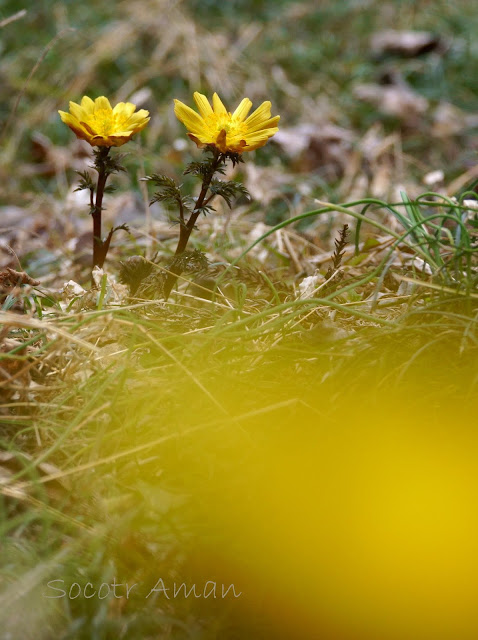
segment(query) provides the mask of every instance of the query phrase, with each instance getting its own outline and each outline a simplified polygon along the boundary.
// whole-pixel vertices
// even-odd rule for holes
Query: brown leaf
[[[18,271],[6,266],[4,270],[0,271],[0,291],[2,288],[5,290],[13,288],[17,286],[24,285],[38,286],[41,282],[32,278],[25,272]]]
[[[386,30],[375,33],[371,40],[371,49],[373,54],[377,56],[381,56],[385,54],[391,54],[403,57],[413,57],[433,51],[439,50],[444,51],[445,48],[444,41],[438,36],[429,32],[421,31],[408,31]]]
[[[336,179],[342,176],[351,154],[355,137],[353,133],[343,128],[330,124],[325,124],[321,126],[310,124],[303,124],[293,127],[280,129],[273,139],[294,161],[296,170],[308,172],[320,168],[322,173],[329,179]]]
[[[384,114],[395,117],[402,121],[407,126],[417,126],[420,121],[420,117],[427,111],[429,104],[427,99],[414,92],[413,90],[404,84],[394,85],[382,85],[369,83],[357,85],[353,92],[356,98],[372,105]]]

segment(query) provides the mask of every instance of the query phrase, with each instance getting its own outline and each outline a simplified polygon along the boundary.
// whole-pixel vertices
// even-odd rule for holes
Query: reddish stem
[[[109,173],[106,171],[105,161],[110,149],[109,147],[102,147],[97,157],[96,167],[98,172],[98,179],[96,191],[96,198],[94,208],[92,213],[93,221],[93,256],[92,267],[98,266],[102,268],[106,257],[105,246],[102,237],[102,206],[105,188]]]

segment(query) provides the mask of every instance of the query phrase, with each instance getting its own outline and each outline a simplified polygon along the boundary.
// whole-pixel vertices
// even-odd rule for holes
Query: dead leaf
[[[36,286],[40,285],[40,281],[34,279],[30,277],[27,273],[15,270],[7,266],[5,270],[0,271],[0,290],[2,289],[5,291],[21,285],[27,285]]]
[[[23,313],[24,310],[21,287],[26,285],[31,286],[38,286],[41,282],[34,279],[24,272],[18,271],[10,267],[0,270],[0,305],[4,304],[8,297],[12,298],[11,304],[9,304],[9,309],[16,312]]]
[[[429,105],[428,100],[415,92],[405,84],[380,85],[371,83],[358,85],[354,88],[353,93],[356,98],[374,106],[378,110],[386,115],[396,117],[405,125],[410,127],[414,127],[418,126],[421,117],[428,109]]]
[[[299,299],[306,299],[310,298],[314,296],[317,289],[320,285],[324,283],[325,279],[323,275],[317,270],[316,273],[303,279],[298,285],[299,291]]]
[[[423,31],[417,31],[385,30],[376,33],[372,36],[371,43],[371,47],[372,53],[376,56],[382,56],[386,54],[391,54],[403,57],[413,57],[437,50],[442,52],[446,49],[445,44],[441,37],[429,32]]]
[[[443,183],[445,176],[443,170],[437,169],[439,170],[434,170],[426,173],[423,177],[423,183],[430,187],[434,187]]]
[[[290,184],[293,179],[290,174],[286,174],[275,167],[261,167],[248,162],[245,166],[245,171],[246,177],[245,184],[252,198],[260,202],[264,205],[270,204],[275,198],[279,197],[283,194],[284,186]]]
[[[355,140],[355,135],[346,129],[330,124],[321,126],[310,124],[303,124],[293,127],[280,129],[274,138],[275,142],[281,146],[286,154],[294,160],[294,166],[296,170],[307,172],[319,169],[325,177],[332,180],[342,177],[350,158]]]
[[[436,108],[433,115],[433,121],[431,133],[434,137],[444,138],[462,134],[469,129],[478,126],[478,115],[466,113],[454,105],[448,102],[441,101]]]
[[[70,143],[68,147],[58,146],[53,143],[47,136],[39,132],[32,133],[32,157],[37,162],[24,164],[20,168],[20,174],[25,177],[34,176],[53,176],[64,172],[68,169],[73,169],[79,171],[85,170],[91,162],[91,156],[87,144],[82,141],[75,138]]]

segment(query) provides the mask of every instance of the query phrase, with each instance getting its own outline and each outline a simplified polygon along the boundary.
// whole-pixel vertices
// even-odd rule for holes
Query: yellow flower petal
[[[206,145],[207,144],[200,141],[197,137],[190,133],[187,134],[190,139],[195,142],[195,143],[198,147],[199,148],[204,148]]]
[[[131,138],[133,134],[133,131],[128,129],[129,130],[123,130],[115,131],[112,135],[111,133],[108,137],[112,138],[116,138],[120,137],[127,138],[125,137]]]
[[[188,136],[192,139],[194,138],[200,142],[202,146],[206,146],[208,144],[213,144],[214,142],[215,141],[211,139],[211,136],[205,133],[198,133],[197,135],[188,133]]]
[[[276,126],[280,119],[280,116],[276,116],[268,120],[262,121],[255,126],[250,127],[249,125],[248,130],[250,133],[254,133],[263,129],[268,129]]]
[[[107,137],[103,136],[92,136],[89,140],[90,144],[93,146],[104,146],[108,147],[115,146],[111,140]]]
[[[216,92],[213,95],[213,108],[214,112],[216,115],[221,114],[226,114],[228,113],[224,105]]]
[[[248,150],[254,149],[264,145],[268,140],[271,137],[278,131],[278,128],[272,128],[270,129],[266,129],[259,132],[251,136],[248,136],[247,141]]]
[[[113,109],[113,114],[117,117],[126,120],[132,116],[135,111],[136,107],[134,104],[121,102],[116,105]]]
[[[141,110],[134,114],[127,120],[123,122],[123,126],[130,128],[137,128],[138,126],[142,129],[147,123],[150,119],[146,110]]]
[[[112,108],[110,103],[108,99],[104,96],[101,96],[95,99],[95,112],[99,110],[103,110],[110,111],[112,112]]]
[[[257,126],[260,122],[265,121],[271,118],[271,101],[265,101],[249,116],[245,122],[245,125],[250,128]]]
[[[180,121],[186,126],[189,131],[196,134],[200,133],[204,131],[204,120],[192,109],[183,103],[178,100],[175,100],[175,106],[174,110],[175,114]]]
[[[252,106],[252,102],[248,98],[244,98],[231,116],[235,118],[241,122],[246,118]]]
[[[68,120],[72,118],[71,114],[68,113],[60,110],[58,112],[60,115],[61,119],[64,123],[68,124]]]
[[[75,117],[68,113],[62,111],[58,111],[62,120],[77,136],[82,139],[88,139],[89,135],[88,131],[81,125]]]
[[[199,110],[201,117],[205,118],[213,114],[213,110],[209,102],[205,96],[197,92],[196,91],[193,95],[194,100]]]
[[[81,107],[85,113],[90,114],[92,114],[94,110],[95,104],[93,100],[87,96],[84,96],[81,101]]]
[[[267,143],[268,139],[266,138],[255,143],[248,145],[247,146],[244,150],[247,151],[253,151],[263,146]]]
[[[70,114],[79,120],[83,119],[84,113],[85,113],[83,108],[79,105],[71,101],[69,103],[69,108]]]
[[[277,133],[278,129],[278,127],[270,127],[272,128],[262,129],[256,132],[252,133],[248,136],[248,140],[253,140],[257,138],[264,137],[270,137],[276,133]]]
[[[99,132],[96,132],[94,128],[88,124],[88,122],[83,121],[79,123],[82,127],[83,129],[87,131],[88,134],[92,137],[93,137]],[[104,137],[102,134],[100,137]]]
[[[122,136],[114,135],[108,137],[108,141],[110,142],[112,146],[117,146],[115,147],[121,146],[127,142],[131,139],[131,135]]]

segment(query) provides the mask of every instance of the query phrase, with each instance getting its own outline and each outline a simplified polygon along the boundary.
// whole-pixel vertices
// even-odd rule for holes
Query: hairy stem
[[[216,171],[219,167],[222,161],[222,154],[217,150],[215,150],[214,161],[211,166],[211,171],[204,177],[200,193],[197,200],[194,208],[187,222],[180,224],[180,234],[178,244],[175,253],[175,257],[180,256],[186,249],[190,236],[198,218],[204,205],[212,200],[213,195],[207,198],[209,187]],[[167,300],[182,270],[180,266],[173,264],[167,277],[164,287],[164,298]]]
[[[96,191],[96,199],[92,213],[93,221],[93,256],[92,267],[103,267],[106,256],[105,245],[102,238],[102,206],[105,187],[109,174],[107,171],[105,162],[110,150],[110,147],[101,147],[97,155],[96,168],[98,172],[98,179]]]

